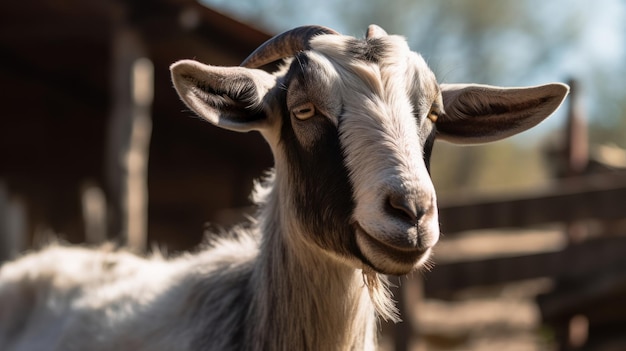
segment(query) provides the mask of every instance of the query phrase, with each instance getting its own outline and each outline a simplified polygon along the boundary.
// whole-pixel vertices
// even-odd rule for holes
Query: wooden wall
[[[119,71],[130,70],[119,57],[121,37],[132,35],[132,44],[121,52],[136,51],[134,55],[147,57],[154,66],[154,99],[149,107],[152,129],[149,147],[148,181],[149,196],[148,211],[150,240],[166,245],[175,250],[189,247],[200,241],[205,221],[229,222],[222,209],[245,206],[252,179],[259,176],[271,163],[270,152],[259,135],[233,133],[220,130],[193,116],[179,100],[170,81],[168,65],[179,59],[192,58],[215,65],[236,65],[269,35],[206,8],[191,0],[164,0],[150,1],[128,0],[63,1],[59,0],[27,0],[0,3],[0,93],[3,109],[0,125],[0,177],[10,193],[24,204],[29,236],[50,230],[74,242],[84,241],[85,224],[81,214],[81,192],[87,184],[102,188],[110,205],[116,201],[117,191],[111,180],[111,144],[112,122],[116,107],[126,97],[123,86],[130,83],[119,78]],[[111,238],[118,235],[114,222],[109,228]]]

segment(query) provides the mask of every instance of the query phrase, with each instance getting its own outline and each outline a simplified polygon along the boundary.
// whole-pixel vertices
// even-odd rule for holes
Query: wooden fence
[[[623,332],[618,331],[615,336],[598,327],[600,323],[626,326],[626,226],[612,228],[613,235],[604,235],[568,245],[560,251],[436,264],[435,268],[424,276],[424,282],[420,284],[424,298],[444,298],[465,288],[503,284],[530,279],[545,277],[553,278],[556,283],[555,292],[537,298],[545,323],[554,328],[562,351],[578,349],[567,344],[569,323],[574,316],[585,315],[588,320],[590,332],[585,350],[593,350],[591,345],[610,342],[617,343],[626,350],[626,344],[621,341]],[[480,229],[521,228],[558,223],[562,224],[588,220],[604,223],[626,223],[626,171],[581,177],[561,182],[543,191],[512,199],[490,199],[444,203],[440,207],[441,228],[446,238],[452,238],[461,232]],[[405,325],[395,326],[395,350],[409,350],[410,340],[416,329],[407,317]],[[603,300],[614,305],[601,311]],[[405,304],[406,292],[400,291],[400,302]],[[624,296],[619,304],[613,300],[617,296]]]
[[[626,170],[616,170],[594,173],[590,168],[586,122],[579,105],[575,81],[570,83],[572,90],[569,105],[565,144],[558,154],[558,163],[565,166],[556,171],[554,184],[548,188],[510,198],[471,198],[442,201],[439,211],[444,238],[453,238],[458,234],[470,230],[524,228],[560,224],[570,244],[558,251],[448,263],[436,263],[435,268],[424,276],[423,282],[419,281],[418,298],[445,298],[465,288],[497,285],[544,277],[554,280],[554,291],[536,297],[544,323],[553,329],[559,350],[626,350]],[[392,331],[396,351],[408,350],[410,341],[417,330],[408,317],[403,325],[395,326]],[[577,224],[593,223],[599,228],[597,236],[585,237],[574,234]],[[404,288],[398,291],[400,305],[406,309],[408,295],[416,292]],[[580,328],[578,321],[583,321],[584,339],[572,341],[572,328]]]

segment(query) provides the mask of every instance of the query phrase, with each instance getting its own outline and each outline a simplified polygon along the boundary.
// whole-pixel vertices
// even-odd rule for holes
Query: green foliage
[[[503,141],[495,143],[475,146],[458,146],[443,142],[436,143],[432,159],[431,172],[440,198],[453,197],[461,193],[471,194],[518,193],[548,184],[551,177],[546,167],[542,148],[535,146],[528,148],[522,147],[517,143],[509,141]]]

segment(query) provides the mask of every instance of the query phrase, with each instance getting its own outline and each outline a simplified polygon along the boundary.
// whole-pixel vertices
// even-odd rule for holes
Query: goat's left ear
[[[184,103],[200,116],[217,126],[230,130],[239,131],[261,130],[269,124],[267,116],[265,103],[267,94],[275,84],[275,79],[272,75],[260,70],[237,67],[226,67],[210,66],[191,60],[183,60],[175,63],[170,67],[172,79],[174,86]]]
[[[464,144],[484,143],[499,140],[516,134],[535,126],[550,115],[561,105],[569,90],[569,86],[559,83],[554,83],[535,87],[513,88],[507,88],[483,85],[467,84],[441,84],[442,95],[445,113],[437,119],[436,125],[438,138],[455,143]]]

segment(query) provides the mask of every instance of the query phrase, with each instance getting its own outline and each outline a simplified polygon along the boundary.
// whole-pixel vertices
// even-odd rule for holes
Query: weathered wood
[[[12,259],[26,248],[26,218],[24,208],[20,201],[12,197],[7,187],[4,182],[0,181],[0,264],[4,261]]]
[[[433,271],[426,274],[424,288],[427,296],[439,296],[448,294],[457,290],[475,286],[500,284],[528,279],[544,277],[559,277],[563,279],[592,275],[604,271],[626,266],[626,237],[596,238],[579,244],[573,244],[558,252],[543,253],[516,257],[498,258],[467,262],[460,262],[437,265]]]
[[[568,83],[570,87],[570,91],[565,136],[565,151],[563,156],[566,169],[562,173],[557,175],[571,178],[582,175],[587,170],[589,162],[589,146],[587,122],[583,108],[577,81],[572,79]],[[584,221],[578,220],[565,222],[565,232],[570,242],[579,242],[585,240],[589,234],[589,230]]]
[[[442,232],[447,235],[466,230],[521,227],[543,224],[589,219],[605,220],[626,218],[626,173],[622,172],[617,173],[588,176],[564,181],[549,189],[539,192],[509,199],[491,199],[467,201],[441,201],[439,212],[442,224]]]
[[[396,323],[390,322],[383,322],[380,327],[380,331],[385,339],[389,339],[389,348],[395,351],[402,351],[419,349],[423,346],[415,316],[415,311],[420,309],[423,299],[423,284],[421,276],[408,276],[403,277],[390,277],[390,289],[397,306],[400,311],[401,322]]]
[[[558,279],[554,291],[537,296],[537,300],[544,321],[551,321],[569,318],[577,314],[584,314],[593,324],[604,324],[624,321],[626,314],[626,304],[623,303],[626,295],[626,258],[620,262],[603,267],[598,271],[572,279]]]
[[[537,296],[537,301],[543,322],[557,332],[555,336],[560,342],[561,350],[625,350],[626,340],[623,335],[626,325],[626,306],[623,299],[626,294],[626,260],[620,264],[605,268],[595,273],[573,279],[557,279],[556,287],[551,292]]]
[[[399,278],[399,285],[393,289],[394,296],[397,302],[397,306],[404,317],[402,321],[393,325],[392,325],[394,345],[394,351],[406,351],[410,349],[409,347],[411,338],[414,333],[412,320],[410,314],[406,313],[406,312],[410,311],[410,306],[407,300],[407,288],[408,280],[405,278]]]
[[[113,107],[109,125],[107,144],[107,168],[108,194],[111,217],[111,228],[113,235],[119,235],[125,244],[136,251],[145,251],[147,244],[148,202],[147,176],[149,147],[152,129],[151,108],[153,93],[153,65],[145,56],[145,50],[140,34],[131,28],[122,16],[118,21],[113,38]]]
[[[175,251],[192,248],[201,240],[203,222],[216,222],[213,217],[218,206],[232,208],[249,204],[247,186],[272,164],[271,152],[260,134],[233,133],[210,126],[186,111],[172,86],[168,66],[180,58],[192,58],[215,65],[234,66],[272,35],[226,17],[194,0],[153,0],[148,7],[143,1],[120,1],[40,0],[35,7],[32,2],[0,2],[2,18],[0,45],[0,85],[5,103],[0,121],[0,131],[4,131],[0,141],[0,176],[19,197],[28,213],[27,233],[29,243],[34,231],[51,230],[72,243],[83,242],[85,232],[79,197],[82,183],[88,180],[105,189],[107,200],[111,203],[113,191],[107,182],[105,168],[111,164],[104,159],[109,142],[108,127],[116,100],[123,92],[110,85],[116,79],[114,66],[121,55],[112,51],[121,25],[128,26],[140,37],[141,46],[128,45],[121,53],[141,50],[139,57],[150,57],[155,66],[155,98],[151,112],[154,124],[150,144],[150,208],[149,226],[150,239]],[[182,11],[197,11],[199,21],[195,29],[181,26],[180,20]],[[217,185],[223,197],[213,196],[212,181],[192,182],[207,174],[227,180]],[[121,231],[110,223],[109,239],[116,239]],[[171,179],[186,179],[172,183]]]
[[[102,189],[93,182],[85,182],[81,188],[81,205],[84,228],[85,242],[92,244],[98,244],[107,241],[107,207],[106,198]]]
[[[565,148],[566,168],[563,173],[564,177],[570,177],[577,176],[585,172],[589,161],[589,146],[587,120],[582,105],[579,83],[575,80],[570,80],[568,83],[570,89],[567,120],[565,137]]]

